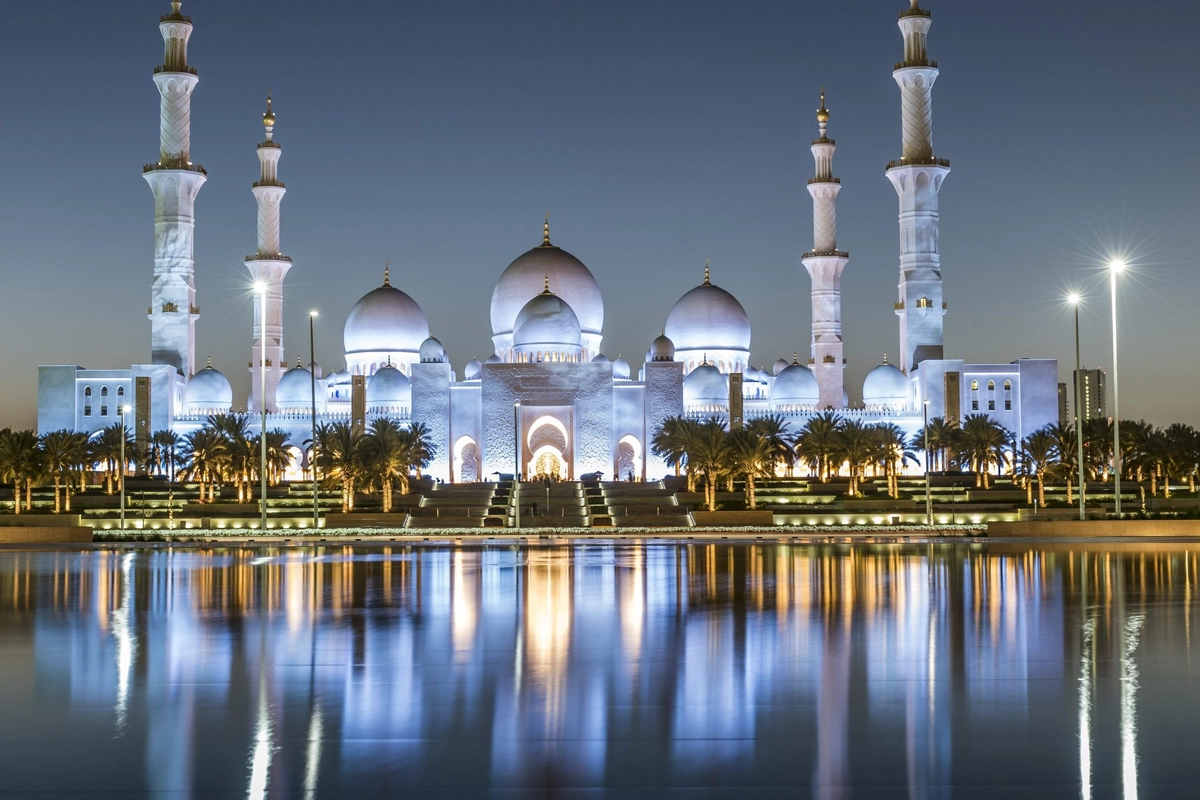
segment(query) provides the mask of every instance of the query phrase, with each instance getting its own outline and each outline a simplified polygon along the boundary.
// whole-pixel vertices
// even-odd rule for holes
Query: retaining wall
[[[1016,522],[989,522],[986,533],[990,537],[1025,537],[1048,538],[1093,537],[1188,537],[1200,538],[1200,520],[1095,520],[1081,521],[1068,521]]]

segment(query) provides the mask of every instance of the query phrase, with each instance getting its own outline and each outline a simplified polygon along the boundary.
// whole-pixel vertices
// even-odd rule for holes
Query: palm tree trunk
[[[18,516],[21,512],[20,479],[14,477],[14,513]]]
[[[1039,506],[1045,507],[1044,473],[1044,470],[1038,470],[1038,482]]]
[[[1073,504],[1072,483],[1069,477],[1066,480],[1066,501],[1069,506]]]
[[[28,476],[25,480],[25,493],[26,511],[32,511],[31,491],[32,487],[32,480]]]
[[[392,505],[392,486],[390,480],[384,480],[382,488],[383,513],[390,513]]]
[[[747,476],[748,504],[751,510],[756,510],[756,490],[754,474],[750,472]]]
[[[55,473],[54,482],[54,513],[56,514],[61,513],[60,494],[60,486],[61,480],[59,475]]]

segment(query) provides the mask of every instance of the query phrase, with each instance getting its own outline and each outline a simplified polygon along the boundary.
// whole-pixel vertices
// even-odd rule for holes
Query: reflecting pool
[[[974,543],[893,545],[726,544],[666,542],[527,546],[111,547],[86,550],[0,550],[0,796],[71,796],[272,797],[492,797],[1143,798],[1195,796],[1200,790],[1200,685],[1193,680],[1191,634],[1200,548],[1182,544],[1034,546]]]

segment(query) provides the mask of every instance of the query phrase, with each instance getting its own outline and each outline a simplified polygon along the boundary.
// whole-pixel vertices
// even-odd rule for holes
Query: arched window
[[[995,383],[993,380],[989,380],[987,386],[988,392],[995,391]]]
[[[979,384],[977,380],[973,380],[971,383],[971,390],[974,391],[978,391],[979,387]]]
[[[1007,393],[1007,391],[1011,391],[1012,387],[1011,381],[1007,379],[1004,383],[1004,389]]]
[[[102,386],[101,391],[101,397],[103,398],[107,398],[108,396],[108,387],[106,386]]]
[[[84,395],[87,398],[91,398],[93,393],[92,388],[89,384],[88,386],[85,386]]]
[[[117,397],[119,398],[124,397],[125,391],[123,386],[119,386],[118,388],[117,386]]]

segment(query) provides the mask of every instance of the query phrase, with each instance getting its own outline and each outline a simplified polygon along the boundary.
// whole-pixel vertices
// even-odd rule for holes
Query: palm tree
[[[317,463],[326,480],[339,484],[342,492],[342,512],[347,513],[353,510],[355,483],[362,474],[364,435],[348,423],[339,422],[318,427]]]
[[[835,412],[827,411],[816,415],[808,421],[796,438],[795,448],[798,455],[819,478],[823,482],[827,482],[833,466],[833,460],[838,452],[840,445],[839,436],[842,420]]]
[[[1078,472],[1078,448],[1075,427],[1071,425],[1056,425],[1049,426],[1045,429],[1054,442],[1052,459],[1054,463],[1050,469],[1061,477],[1066,486],[1066,501],[1069,506],[1073,503],[1073,496],[1072,491],[1073,481]]]
[[[728,464],[728,436],[721,421],[717,419],[709,419],[698,425],[695,438],[691,445],[687,457],[689,469],[705,477],[705,504],[709,511],[714,511],[716,507],[716,496],[718,481],[726,473]]]
[[[859,483],[867,464],[871,463],[877,454],[878,437],[873,430],[857,420],[847,420],[838,428],[836,457],[842,461],[848,463],[850,472],[849,494],[853,496],[858,494]]]
[[[412,422],[409,427],[400,431],[401,438],[408,450],[410,461],[409,465],[415,472],[416,477],[419,481],[422,476],[422,471],[432,460],[436,455],[437,449],[428,426],[421,422]],[[402,485],[402,494],[407,494],[408,489],[407,480]]]
[[[183,438],[173,430],[167,429],[158,431],[152,434],[149,440],[150,447],[147,468],[152,471],[167,477],[169,482],[174,482],[176,471],[180,465],[180,452]]]
[[[1108,482],[1110,473],[1109,466],[1112,461],[1113,424],[1111,419],[1105,418],[1093,418],[1084,421],[1083,426],[1085,457],[1085,465],[1092,478]]]
[[[969,462],[976,473],[976,486],[989,489],[989,472],[993,463],[998,467],[1002,462],[1009,435],[1006,429],[996,423],[987,414],[974,414],[968,416],[963,422],[961,434],[961,451]]]
[[[902,429],[894,424],[886,423],[874,427],[879,447],[880,460],[884,467],[889,497],[895,498],[899,496],[898,483],[898,475],[906,463],[917,463],[915,449],[910,444]]]
[[[650,447],[651,453],[673,467],[676,478],[680,475],[681,467],[687,465],[687,455],[689,447],[694,440],[698,423],[681,416],[666,418],[653,434]],[[689,465],[688,472],[688,492],[694,491],[694,477]]]
[[[756,509],[756,493],[755,478],[762,476],[769,476],[779,457],[778,447],[769,439],[748,428],[730,433],[727,440],[728,454],[728,462],[734,472],[745,477],[745,497],[748,508]]]
[[[101,431],[91,441],[91,456],[93,461],[104,465],[106,494],[112,495],[114,491],[114,481],[121,458],[122,450],[122,438],[124,438],[126,461],[131,460],[135,457],[134,442],[128,428],[117,422]],[[122,474],[125,469],[122,464]]]
[[[1175,465],[1177,470],[1176,474],[1185,477],[1189,485],[1189,492],[1195,493],[1195,488],[1197,468],[1200,463],[1200,438],[1195,428],[1181,423],[1175,423],[1166,428],[1164,432],[1168,440],[1171,451],[1171,462]]]
[[[227,456],[222,465],[224,473],[221,478],[231,477],[237,486],[239,503],[252,501],[252,471],[257,460],[255,445],[250,429],[248,417],[244,414],[230,413],[209,415],[204,426],[212,429],[226,441]]]
[[[33,480],[39,476],[42,470],[42,460],[39,448],[40,439],[34,430],[22,430],[14,431],[7,428],[0,431],[0,480],[12,482],[14,494],[14,513],[20,515],[22,487],[25,491],[26,512],[32,510],[31,495],[31,485]]]
[[[66,509],[70,511],[70,496],[75,472],[87,458],[87,435],[68,429],[63,429],[46,434],[41,440],[41,449],[45,471],[54,482],[54,513],[60,513],[62,509],[63,484],[66,488]]]
[[[1050,429],[1042,428],[1032,433],[1024,442],[1024,450],[1027,457],[1032,463],[1038,486],[1038,501],[1041,506],[1045,507],[1045,494],[1044,487],[1047,470],[1053,466],[1057,451],[1056,440]],[[1032,503],[1032,482],[1027,482],[1027,502]]]
[[[944,471],[948,470],[947,453],[957,448],[957,440],[960,430],[956,422],[948,422],[942,417],[935,417],[928,420],[927,429],[923,428],[915,434],[913,444],[916,449],[923,449],[927,433],[930,453],[925,455],[931,462],[930,471]]]
[[[783,463],[789,476],[791,476],[796,459],[795,444],[795,437],[788,428],[785,418],[780,415],[767,415],[751,420],[745,428],[755,436],[765,441],[772,456],[768,465],[770,474],[774,474],[778,463]]]
[[[215,487],[225,473],[229,458],[229,444],[227,439],[212,427],[204,427],[185,436],[180,449],[184,475],[189,479],[197,481],[200,486],[200,502],[204,504],[207,487],[209,503],[215,500]]]

